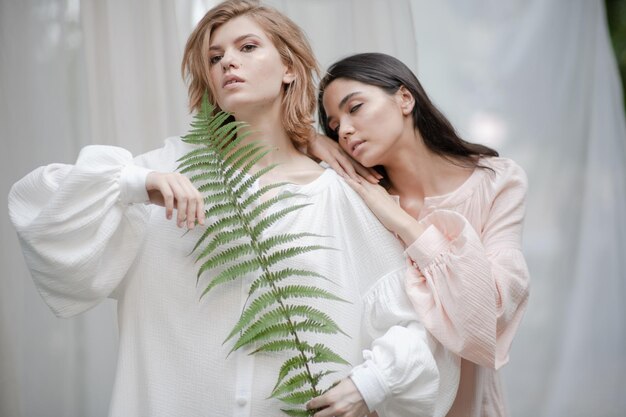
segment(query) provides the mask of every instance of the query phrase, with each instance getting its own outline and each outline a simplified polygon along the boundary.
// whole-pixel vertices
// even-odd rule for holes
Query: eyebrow
[[[346,103],[348,101],[354,96],[361,93],[360,91],[356,91],[346,95],[339,103],[338,108],[341,109]]]
[[[247,34],[245,34],[238,37],[234,40],[234,43],[238,43],[243,40],[247,38],[256,38],[260,40],[261,39],[258,35],[251,33]],[[218,45],[214,45],[209,47],[209,50],[218,50],[223,49]]]

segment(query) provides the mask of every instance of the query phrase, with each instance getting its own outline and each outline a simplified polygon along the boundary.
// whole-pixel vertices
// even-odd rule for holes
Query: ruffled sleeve
[[[107,146],[88,146],[82,150],[75,165],[54,164],[38,168],[15,184],[9,193],[9,214],[18,234],[26,262],[41,295],[56,315],[66,317],[85,311],[111,295],[120,284],[136,256],[142,243],[149,212],[146,202],[148,197],[145,187],[145,179],[150,170],[134,164],[132,155],[124,149]]]
[[[473,226],[462,214],[451,210],[436,210],[420,221],[427,229],[406,251],[411,260],[405,284],[407,293],[426,328],[445,346],[466,359],[483,366],[496,369],[507,363],[509,349],[527,304],[529,275],[525,260],[521,251],[521,238],[527,182],[525,173],[513,163],[508,171],[498,173],[491,198],[481,202],[486,215],[482,228]]]
[[[370,349],[364,351],[365,362],[355,367],[351,373],[351,377],[364,399],[370,411],[376,410],[380,417],[423,416],[444,416],[451,406],[457,391],[460,373],[460,358],[446,350],[428,334],[411,305],[404,290],[404,271],[400,270],[382,278],[364,297],[364,324],[368,334],[373,340]]]

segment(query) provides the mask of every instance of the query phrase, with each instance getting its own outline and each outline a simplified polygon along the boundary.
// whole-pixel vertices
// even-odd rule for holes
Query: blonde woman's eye
[[[209,58],[211,59],[209,60],[211,65],[217,64],[221,59],[221,56],[214,56]]]
[[[244,52],[250,52],[257,48],[257,45],[253,44],[246,44],[240,49]]]

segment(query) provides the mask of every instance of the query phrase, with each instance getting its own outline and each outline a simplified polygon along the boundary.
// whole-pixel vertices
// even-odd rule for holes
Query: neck
[[[317,163],[299,151],[294,144],[284,127],[281,115],[282,109],[279,102],[274,105],[259,106],[254,109],[248,109],[244,112],[240,111],[235,114],[236,120],[244,121],[248,126],[245,131],[250,132],[243,142],[244,144],[254,141],[259,141],[270,150],[261,160],[257,162],[252,170],[256,171],[269,165],[278,164],[277,168],[262,176],[267,183],[285,181],[300,184],[309,183],[318,176],[323,170]]]
[[[246,112],[236,112],[235,117],[238,121],[243,121],[249,126],[244,130],[250,134],[243,140],[244,144],[253,141],[260,141],[271,150],[267,155],[256,164],[258,169],[271,164],[277,163],[283,165],[291,160],[298,155],[302,155],[296,148],[283,126],[280,110],[280,106],[277,102],[277,105],[272,105],[268,111],[267,106],[263,108],[250,109]]]
[[[403,145],[396,148],[392,155],[386,158],[388,162],[384,165],[391,184],[391,192],[405,199],[415,199],[421,201],[425,198],[449,193],[458,187],[471,174],[472,170],[454,164],[447,159],[434,153],[427,148],[419,132],[413,129],[410,137],[403,141]]]

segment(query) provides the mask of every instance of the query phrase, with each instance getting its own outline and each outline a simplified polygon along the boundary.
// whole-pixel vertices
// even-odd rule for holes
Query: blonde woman
[[[79,314],[108,297],[117,299],[120,337],[118,365],[110,416],[234,416],[277,417],[283,404],[268,397],[284,358],[280,353],[251,355],[245,348],[228,355],[233,343],[221,344],[239,316],[254,275],[218,287],[197,302],[203,286],[195,286],[197,267],[189,254],[207,222],[202,196],[185,176],[175,172],[178,158],[194,148],[177,137],[167,139],[163,148],[135,157],[121,147],[91,146],[82,150],[75,165],[54,164],[39,168],[14,185],[9,198],[10,212],[36,285],[51,309],[61,318]],[[452,403],[458,383],[459,360],[428,335],[406,297],[403,285],[404,260],[400,243],[381,225],[354,191],[333,170],[325,169],[297,150],[310,137],[315,98],[313,76],[317,65],[303,32],[281,13],[252,1],[234,0],[220,3],[203,17],[188,40],[182,68],[188,79],[191,109],[198,110],[203,92],[208,91],[212,102],[248,124],[251,134],[246,140],[261,140],[274,150],[257,165],[256,170],[275,162],[281,165],[261,180],[263,184],[284,181],[291,183],[275,192],[296,191],[311,205],[273,225],[270,233],[313,231],[325,237],[323,243],[338,250],[317,252],[314,257],[290,258],[288,266],[316,271],[335,283],[319,280],[314,284],[338,295],[351,303],[315,302],[314,306],[328,313],[349,336],[311,334],[309,343],[324,342],[353,365],[336,368],[339,373],[322,381],[328,387],[338,378],[339,384],[309,404],[318,416],[362,416],[375,411],[380,416],[421,416],[444,415]],[[183,237],[180,228],[191,230]]]

